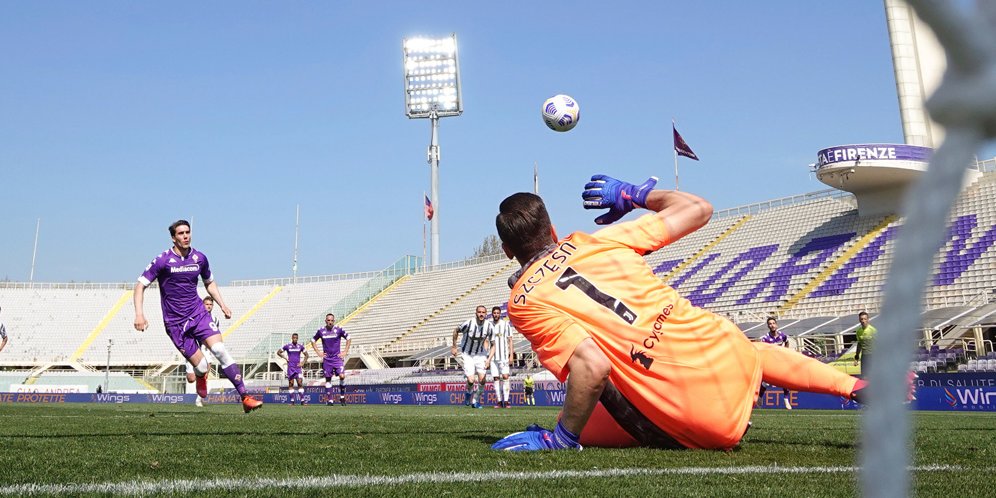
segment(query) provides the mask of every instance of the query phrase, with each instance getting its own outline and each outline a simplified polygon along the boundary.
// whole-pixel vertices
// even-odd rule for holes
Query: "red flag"
[[[424,215],[427,220],[431,221],[434,215],[434,209],[432,204],[428,196],[424,194],[425,203],[424,206]]]
[[[688,145],[677,131],[673,123],[673,133],[674,149],[678,155],[684,156],[695,160],[699,160],[696,154],[692,151]]]

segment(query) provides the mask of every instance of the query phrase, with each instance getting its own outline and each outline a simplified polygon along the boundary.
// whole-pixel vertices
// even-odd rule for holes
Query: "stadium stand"
[[[934,265],[934,278],[927,290],[926,301],[927,309],[987,301],[996,281],[996,254],[989,251],[996,238],[996,207],[992,203],[996,190],[996,175],[988,174],[964,192],[952,211],[949,240],[939,253]],[[867,246],[842,266],[792,311],[797,314],[810,314],[823,308],[838,311],[863,309],[873,312],[879,310],[881,295],[880,290],[886,276],[894,247],[894,240],[902,221],[894,221]]]
[[[82,392],[95,392],[98,386],[103,386],[105,381],[104,373],[62,372],[47,372],[32,379],[31,372],[25,371],[19,372],[6,372],[0,373],[0,392],[14,392],[13,386],[17,384],[29,384],[26,389],[37,388],[43,390],[45,386],[82,386]],[[143,384],[127,373],[123,372],[112,372],[107,376],[108,386],[108,391],[127,392],[150,391],[150,386]]]
[[[902,220],[894,216],[860,216],[851,194],[829,190],[719,211],[705,227],[645,258],[654,272],[694,303],[735,320],[748,337],[757,338],[766,332],[764,317],[775,315],[797,349],[830,362],[851,353],[857,310],[879,313],[882,287]],[[282,364],[272,353],[296,331],[306,343],[329,311],[334,312],[353,340],[350,384],[397,381],[429,374],[452,380],[449,372],[432,369],[450,367],[448,342],[454,328],[471,316],[476,305],[506,307],[509,292],[506,281],[518,265],[501,255],[419,269],[420,260],[408,256],[384,271],[361,274],[234,282],[221,290],[236,317],[221,324],[229,348],[240,361],[256,365],[246,376],[279,380]],[[129,372],[139,386],[157,375],[168,375],[183,362],[165,336],[159,312],[159,296],[155,286],[146,291],[146,313],[152,327],[142,335],[132,329],[131,284],[31,284],[0,282],[0,304],[12,341],[0,357],[0,366],[16,371],[12,376],[37,382],[73,368],[77,376],[93,375],[106,364],[108,341],[113,341],[111,367]],[[992,341],[996,327],[996,305],[992,291],[996,282],[996,219],[996,166],[964,190],[951,215],[948,241],[937,254],[921,327],[911,336],[921,348],[912,367],[920,371],[996,371]],[[377,373],[355,369],[374,364],[413,367]],[[518,337],[515,348],[528,362],[529,343]]]
[[[344,326],[349,332],[355,347],[383,348],[421,326],[446,307],[463,300],[466,294],[471,290],[490,280],[499,280],[509,266],[509,261],[503,255],[479,260],[470,260],[454,266],[417,273],[398,285],[372,305],[356,314]],[[401,356],[429,346],[393,346],[390,348]],[[451,324],[450,333],[457,324]],[[430,343],[439,339],[429,338]]]
[[[89,335],[126,291],[122,284],[35,284],[29,287],[22,284],[0,284],[0,300],[3,310],[2,318],[12,338],[0,357],[0,364],[38,365],[48,362],[62,361],[67,362],[84,339]]]
[[[329,282],[294,284],[281,286],[265,304],[261,305],[256,313],[249,317],[237,328],[225,331],[225,340],[234,356],[242,358],[266,358],[266,354],[289,342],[291,333],[299,333],[301,342],[309,342],[319,323],[323,323],[325,312],[333,312],[334,305],[367,282],[370,278],[356,278],[352,279]]]

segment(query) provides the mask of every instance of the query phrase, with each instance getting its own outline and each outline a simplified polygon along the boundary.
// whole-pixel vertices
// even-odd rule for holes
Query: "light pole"
[[[431,266],[439,265],[439,212],[438,171],[440,157],[438,139],[438,121],[440,117],[459,116],[463,112],[461,93],[456,34],[450,36],[436,39],[419,37],[407,38],[403,40],[406,115],[411,119],[429,118],[431,122],[431,137],[427,157],[430,168],[430,201],[435,212],[430,223]]]

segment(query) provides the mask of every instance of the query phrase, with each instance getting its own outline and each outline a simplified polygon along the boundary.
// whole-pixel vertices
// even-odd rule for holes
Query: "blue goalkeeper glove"
[[[578,436],[565,429],[559,422],[553,432],[534,424],[529,426],[526,431],[512,434],[496,442],[491,448],[495,450],[512,451],[525,451],[548,450],[571,449],[582,450],[582,446],[578,442]]]
[[[584,209],[600,209],[609,208],[609,212],[602,215],[595,219],[596,224],[604,225],[613,223],[637,207],[646,207],[646,198],[658,181],[657,177],[652,177],[640,185],[636,185],[615,179],[605,175],[594,175],[586,186],[582,194]]]

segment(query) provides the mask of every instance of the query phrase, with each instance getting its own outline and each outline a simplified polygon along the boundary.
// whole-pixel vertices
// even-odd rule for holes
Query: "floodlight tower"
[[[430,226],[431,265],[438,265],[439,232],[438,171],[440,158],[438,140],[438,121],[440,117],[459,116],[463,111],[461,96],[456,34],[447,37],[434,39],[421,37],[403,39],[405,93],[406,115],[411,119],[427,118],[431,119],[431,136],[427,157],[430,168],[431,186],[430,198],[434,211]]]

